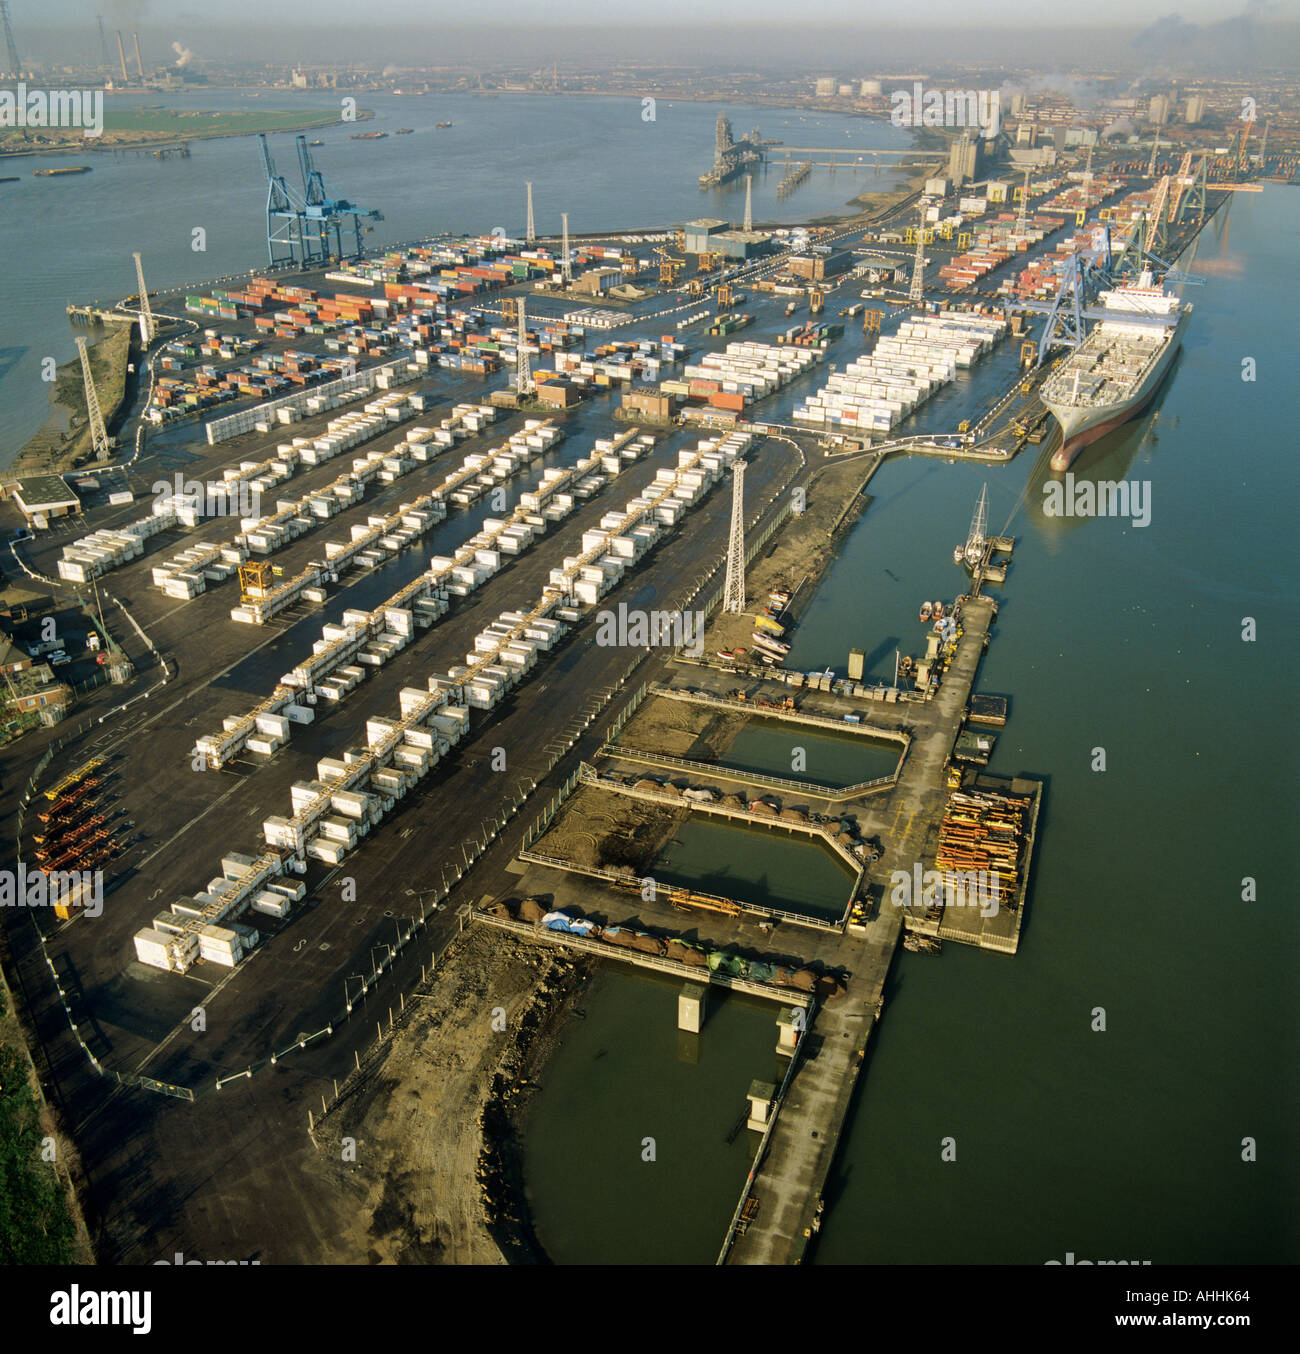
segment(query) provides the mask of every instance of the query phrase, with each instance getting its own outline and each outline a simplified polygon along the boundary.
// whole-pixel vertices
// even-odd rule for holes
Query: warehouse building
[[[711,218],[703,218],[687,223],[684,228],[684,250],[689,253],[697,253],[720,252],[712,240],[721,232],[727,231],[729,223],[723,220]]]
[[[43,530],[51,520],[81,512],[81,503],[79,497],[58,474],[20,478],[5,491],[18,506],[29,526]]]

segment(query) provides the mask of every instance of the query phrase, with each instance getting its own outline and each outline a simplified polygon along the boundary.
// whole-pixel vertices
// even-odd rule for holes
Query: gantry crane
[[[382,221],[383,213],[376,209],[368,209],[331,194],[321,171],[315,167],[304,134],[296,137],[298,156],[304,184],[305,222],[313,252],[321,261],[346,256],[343,247],[344,223],[350,218],[350,231],[354,240],[353,255],[361,255],[362,221]],[[368,233],[374,227],[366,226]]]
[[[299,196],[291,189],[283,176],[277,173],[265,133],[258,133],[268,184],[267,201],[266,205],[268,260],[272,267],[285,263],[306,262],[306,244],[304,228],[304,204]]]
[[[665,248],[659,247],[654,249],[654,254],[660,258],[659,271],[659,285],[670,287],[676,285],[679,272],[685,265],[685,260],[672,256]]]

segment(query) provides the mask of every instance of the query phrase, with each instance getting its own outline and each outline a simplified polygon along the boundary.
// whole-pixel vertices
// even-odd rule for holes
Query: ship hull
[[[1058,405],[1049,400],[1043,401],[1061,427],[1063,438],[1062,444],[1052,456],[1050,467],[1053,471],[1065,471],[1070,467],[1080,451],[1137,416],[1149,405],[1159,390],[1181,345],[1184,314],[1143,387],[1126,403],[1096,408]]]

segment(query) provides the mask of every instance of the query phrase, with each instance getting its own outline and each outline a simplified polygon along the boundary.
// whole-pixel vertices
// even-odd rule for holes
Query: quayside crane
[[[271,266],[306,262],[306,244],[304,236],[304,204],[300,196],[291,190],[285,178],[277,172],[265,133],[260,133],[259,138],[268,185],[266,206],[268,261]]]
[[[320,261],[349,256],[343,247],[344,232],[350,230],[354,245],[351,255],[361,255],[362,221],[383,221],[383,214],[379,210],[362,207],[332,192],[323,174],[314,164],[304,135],[299,134],[296,139],[298,157],[304,186],[305,222],[308,241],[312,256]]]

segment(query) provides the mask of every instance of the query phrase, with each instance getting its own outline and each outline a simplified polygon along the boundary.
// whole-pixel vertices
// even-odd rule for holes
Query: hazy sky
[[[496,0],[476,13],[464,4],[431,3],[427,0],[315,0],[292,9],[293,19],[304,24],[357,23],[359,15],[382,22],[432,25],[461,22],[469,12],[480,20],[533,24],[542,16],[548,24],[625,22],[641,16],[667,25],[698,20],[705,15],[709,24],[843,22],[850,17],[875,27],[1023,25],[1029,20],[1051,25],[1114,23],[1140,26],[1174,12],[1191,23],[1214,23],[1251,9],[1259,17],[1283,20],[1300,16],[1296,6],[1282,3],[1247,5],[1243,0],[1089,0],[1083,4],[1056,0],[1030,5],[1023,0],[916,0],[912,3],[869,4],[848,15],[843,0],[801,0],[793,10],[787,0],[714,0],[703,6],[696,0],[658,0],[639,12],[606,0]],[[177,0],[9,0],[14,20],[38,27],[57,26],[103,13],[105,20],[212,25],[217,17],[233,26],[265,23],[279,8],[262,0],[220,0],[212,6]]]
[[[840,0],[666,0],[632,7],[626,0],[490,0],[483,5],[405,0],[314,0],[272,4],[257,0],[9,0],[19,51],[34,60],[98,61],[100,45],[94,16],[103,14],[112,52],[114,28],[138,32],[148,65],[171,60],[170,45],[179,39],[202,59],[317,63],[491,64],[521,62],[645,60],[684,65],[733,61],[740,67],[825,66],[828,71],[865,74],[905,63],[932,65],[944,61],[1028,61],[1048,69],[1080,60],[1141,68],[1169,62],[1193,66],[1289,63],[1296,57],[1300,26],[1284,35],[1260,33],[1260,25],[1300,24],[1300,0],[1012,0],[889,0],[852,6]]]

